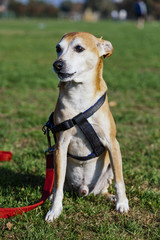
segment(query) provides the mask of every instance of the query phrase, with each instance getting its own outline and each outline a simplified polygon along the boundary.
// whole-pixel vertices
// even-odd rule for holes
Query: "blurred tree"
[[[23,4],[18,1],[10,0],[9,9],[9,10],[14,11],[17,17],[25,17],[23,16],[32,17],[57,17],[58,13],[58,9],[53,6],[54,5],[49,5],[44,2],[43,1],[39,2],[35,0],[30,0],[30,2],[26,5],[27,4]]]
[[[70,1],[65,1],[63,2],[62,2],[60,6],[60,10],[67,13],[71,12],[73,5],[74,4]]]
[[[75,5],[76,4],[71,1],[67,0],[63,2],[60,6],[60,9],[55,8],[53,5],[49,5],[44,1],[46,0],[29,0],[29,2],[27,5],[20,2],[20,0],[0,0],[0,5],[3,10],[4,8],[6,13],[8,9],[9,10],[16,12],[16,16],[30,16],[43,17],[48,15],[48,17],[55,17],[58,15],[58,11],[60,10],[67,13],[73,11]],[[118,3],[114,3],[113,0],[86,0],[86,2],[84,5],[84,9],[89,8],[94,12],[99,12],[101,17],[103,18],[110,17],[110,12],[114,9],[121,10],[119,9],[124,9],[127,11],[129,19],[130,18],[134,18],[135,16],[134,6],[135,4],[135,0],[122,0],[124,1]],[[146,2],[148,9],[148,13],[155,19],[160,19],[160,0],[143,0]]]
[[[27,15],[28,10],[28,6],[24,5],[19,2],[13,1],[11,1],[8,7],[9,9],[10,10],[14,12],[17,17],[23,16],[23,17]]]
[[[110,12],[114,9],[114,3],[110,0],[98,0],[100,1],[94,0],[86,0],[85,7],[85,8],[89,8],[93,10],[92,11],[96,12],[96,11],[101,13],[101,17],[104,18],[110,16]]]
[[[147,2],[149,14],[150,14],[156,19],[160,20],[160,1],[158,0],[149,0],[145,1]]]
[[[84,4],[79,2],[78,2],[74,4],[73,3],[72,10],[74,12],[79,12],[79,13],[83,12],[84,6]]]
[[[122,2],[118,2],[118,1],[113,3],[113,0],[98,0],[100,1],[94,0],[86,0],[85,8],[91,8],[93,12],[94,11],[100,11],[102,16],[105,17],[109,16],[109,14],[113,8],[118,9],[116,10],[124,9],[127,11],[129,19],[130,18],[135,18],[135,0],[123,0]],[[143,0],[146,2],[148,10],[149,15],[156,19],[160,19],[160,0]]]

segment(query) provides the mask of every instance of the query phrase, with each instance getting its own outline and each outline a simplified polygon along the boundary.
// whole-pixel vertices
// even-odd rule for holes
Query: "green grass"
[[[128,214],[120,214],[115,211],[115,204],[107,202],[104,196],[81,198],[65,193],[62,216],[52,224],[45,223],[44,218],[50,206],[50,202],[46,201],[42,206],[28,213],[9,219],[0,219],[0,239],[121,239],[160,239],[160,147],[159,127],[160,91],[159,45],[160,41],[159,23],[147,23],[143,30],[136,29],[134,22],[119,23],[107,22],[90,23],[46,20],[21,20],[0,21],[0,146],[0,150],[9,150],[13,152],[13,159],[11,163],[0,163],[0,207],[15,207],[34,203],[40,198],[45,176],[45,161],[43,152],[47,146],[46,139],[41,130],[42,125],[47,121],[49,115],[54,108],[58,94],[58,81],[52,70],[52,63],[56,59],[55,46],[64,33],[72,31],[87,31],[112,42],[114,49],[114,53],[112,57],[104,61],[104,77],[108,86],[109,101],[117,101],[117,106],[111,109],[117,125],[117,137],[120,143],[123,157],[123,167],[127,193],[130,205],[130,210]],[[8,221],[13,225],[10,231],[7,227]],[[114,193],[113,185],[110,191]]]

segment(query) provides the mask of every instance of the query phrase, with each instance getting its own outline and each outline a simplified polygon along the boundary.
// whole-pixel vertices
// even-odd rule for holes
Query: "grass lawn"
[[[145,28],[141,30],[137,29],[134,22],[118,23],[107,21],[95,23],[74,22],[49,20],[0,20],[0,150],[13,151],[13,159],[11,163],[0,163],[0,207],[16,207],[35,203],[40,198],[45,176],[45,161],[43,152],[47,147],[46,139],[41,130],[42,126],[48,119],[49,114],[53,111],[58,94],[58,80],[52,70],[52,63],[56,59],[55,46],[64,33],[72,31],[87,31],[112,42],[114,49],[114,55],[108,59],[104,60],[104,78],[107,82],[109,101],[114,101],[118,104],[111,109],[117,125],[117,137],[120,143],[123,159],[123,167],[126,190],[130,205],[130,210],[128,214],[118,214],[115,209],[115,204],[107,202],[104,196],[90,196],[83,198],[65,193],[62,216],[52,224],[48,224],[43,220],[51,204],[48,200],[40,207],[23,215],[8,219],[0,219],[0,239],[85,239],[89,240],[96,239],[160,239],[160,133],[160,61],[159,54],[160,32],[160,23],[146,23]],[[113,185],[110,192],[114,193]],[[10,223],[10,229],[6,223]]]

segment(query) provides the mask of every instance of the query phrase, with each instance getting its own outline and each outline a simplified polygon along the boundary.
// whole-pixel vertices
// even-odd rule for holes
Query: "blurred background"
[[[70,1],[54,0],[0,0],[0,146],[0,150],[13,151],[13,163],[3,163],[0,167],[0,205],[8,207],[29,205],[39,199],[44,182],[45,170],[44,151],[47,147],[47,142],[41,129],[55,107],[58,95],[58,86],[59,81],[51,66],[57,57],[55,47],[65,33],[76,31],[86,31],[110,41],[114,48],[114,53],[111,57],[104,60],[104,66],[103,75],[108,87],[107,93],[111,110],[117,126],[117,138],[120,143],[123,160],[123,167],[127,193],[130,203],[130,214],[122,216],[116,213],[114,203],[106,203],[106,198],[87,198],[78,200],[73,196],[65,195],[64,204],[65,208],[60,218],[52,226],[44,224],[44,217],[50,206],[49,200],[39,209],[9,220],[13,226],[11,230],[6,227],[6,220],[0,221],[0,239],[89,239],[160,239],[160,231],[159,227],[160,217],[160,193],[159,189],[160,183],[160,136],[159,132],[160,120],[159,112],[160,106],[160,58],[159,54],[160,36],[160,0],[74,0]],[[110,193],[114,194],[114,189],[112,185]]]
[[[137,15],[136,10],[136,1],[134,0],[74,0],[0,0],[0,17],[3,18],[29,17],[57,18],[66,19],[71,19],[77,21],[83,20],[88,21],[96,21],[100,19],[106,19],[111,18],[117,20],[135,19]],[[144,1],[147,10],[145,14],[147,16],[147,20],[160,20],[160,0],[148,0]]]

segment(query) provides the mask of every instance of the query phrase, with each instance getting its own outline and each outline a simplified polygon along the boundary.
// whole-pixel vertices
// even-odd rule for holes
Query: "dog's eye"
[[[74,50],[79,53],[85,50],[82,46],[78,45],[74,47]]]
[[[63,50],[61,48],[60,45],[57,45],[56,48],[56,52],[59,53]]]

